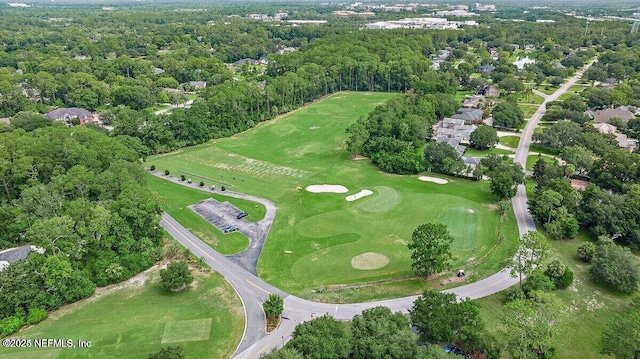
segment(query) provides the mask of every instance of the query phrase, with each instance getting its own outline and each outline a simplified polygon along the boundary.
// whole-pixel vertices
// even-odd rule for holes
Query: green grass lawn
[[[461,103],[463,102],[466,96],[470,95],[474,95],[475,93],[474,91],[462,90],[458,90],[455,95],[455,100]]]
[[[146,358],[148,354],[170,345],[181,345],[186,358],[228,358],[235,351],[244,330],[244,315],[241,302],[232,287],[219,274],[194,272],[194,282],[190,287],[180,292],[170,294],[159,285],[159,273],[156,269],[143,275],[130,283],[104,288],[92,297],[64,307],[50,314],[48,319],[12,336],[18,338],[56,338],[91,341],[91,348],[49,349],[45,348],[5,349],[0,356],[7,359],[28,358]]]
[[[537,90],[547,95],[551,95],[552,94],[559,89],[559,86],[552,86],[548,84],[544,83],[543,84],[543,85],[537,87]]]
[[[565,241],[550,241],[551,247],[551,260],[556,259],[569,266],[574,273],[574,284],[565,290],[555,291],[562,304],[563,312],[558,324],[559,333],[553,339],[556,350],[553,357],[560,358],[610,358],[599,353],[601,335],[604,325],[609,322],[614,315],[629,309],[630,296],[620,294],[593,282],[588,273],[589,265],[579,260],[576,255],[577,249],[580,244],[588,239],[586,235],[581,233],[576,239]],[[486,325],[491,331],[496,331],[500,326],[499,318],[505,298],[504,293],[499,293],[477,301],[481,306],[481,314]]]
[[[535,163],[538,159],[538,155],[529,155],[527,158],[526,166],[526,170],[530,170],[529,171],[533,170],[533,167]],[[543,160],[547,162],[548,163],[555,163],[556,161],[557,160],[553,158],[548,156],[542,155]]]
[[[479,150],[472,148],[468,147],[465,152],[463,156],[472,157],[484,157],[490,155],[488,154],[507,155],[512,154],[515,152],[507,150],[495,148],[491,148],[487,150]]]
[[[519,144],[520,138],[519,136],[503,136],[499,138],[499,143],[505,146],[507,146],[513,148],[517,148]]]
[[[158,194],[163,200],[162,208],[189,230],[212,247],[223,254],[233,254],[244,250],[249,244],[248,238],[239,232],[224,234],[218,230],[202,217],[187,207],[207,198],[213,198],[221,202],[227,201],[250,215],[246,219],[250,221],[258,221],[264,217],[266,210],[262,204],[202,191],[174,184],[168,181],[149,175],[148,182],[150,188]]]
[[[536,105],[523,104],[518,104],[519,107],[523,113],[525,119],[531,118],[536,111],[540,107]]]
[[[526,95],[519,92],[518,97],[518,102],[524,104],[535,104],[539,105],[543,103],[544,102],[544,98],[536,94],[532,93]]]
[[[584,91],[585,88],[589,86],[578,85],[574,85],[569,88],[568,91],[575,93],[579,93],[583,91]]]
[[[345,128],[394,95],[383,93],[342,92],[230,138],[212,141],[206,144],[151,158],[148,163],[177,174],[181,170],[212,179],[228,181],[231,190],[252,194],[272,200],[279,209],[258,264],[258,275],[272,284],[299,296],[314,297],[311,289],[402,278],[412,276],[410,253],[407,247],[412,231],[421,223],[440,222],[449,224],[455,239],[452,249],[455,257],[454,268],[466,265],[475,258],[490,256],[493,264],[513,254],[496,248],[499,214],[487,182],[441,176],[450,182],[444,185],[420,181],[417,176],[401,176],[382,173],[367,160],[353,161],[348,159],[349,154],[345,149]],[[385,292],[377,290],[355,290],[344,297],[354,301],[404,295],[407,288],[426,287],[427,282],[401,280],[388,285]],[[379,253],[389,261],[377,268],[374,262],[369,269],[356,269],[352,264],[352,258],[368,252]],[[309,193],[305,187],[314,184],[338,184],[348,187],[348,193]],[[345,201],[345,197],[364,189],[372,190],[373,194],[352,202]],[[458,219],[465,222],[464,228],[459,228]],[[484,268],[481,262],[477,267]]]

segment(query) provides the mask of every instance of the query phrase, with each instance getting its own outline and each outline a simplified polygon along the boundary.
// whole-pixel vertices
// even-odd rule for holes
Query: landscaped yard
[[[194,272],[194,281],[189,288],[177,293],[169,293],[159,285],[159,272],[155,270],[141,274],[124,283],[100,290],[92,297],[64,307],[50,314],[48,319],[37,325],[21,331],[13,336],[17,338],[52,338],[71,339],[77,344],[78,339],[91,342],[91,348],[79,348],[53,349],[45,348],[3,349],[1,357],[11,359],[24,358],[146,358],[149,353],[158,351],[162,347],[179,345],[183,347],[186,358],[227,358],[232,355],[241,339],[244,328],[244,314],[241,302],[232,287],[219,274]]]
[[[538,155],[529,155],[527,158],[526,166],[526,170],[530,170],[529,171],[533,170],[533,167],[535,163],[538,159]],[[541,155],[542,159],[548,163],[555,163],[557,159],[548,156],[546,155]]]
[[[463,156],[472,157],[484,157],[490,154],[503,155],[507,155],[512,154],[515,152],[507,150],[495,148],[491,148],[487,150],[479,150],[472,148],[468,147],[465,152]]]
[[[518,104],[519,107],[523,113],[525,119],[528,119],[532,117],[539,107],[540,106],[535,105],[523,104]]]
[[[226,181],[233,191],[244,192],[272,200],[279,209],[258,264],[258,272],[263,279],[287,291],[306,297],[316,297],[310,290],[381,280],[394,280],[412,275],[410,253],[407,246],[414,228],[423,223],[434,222],[446,223],[455,238],[452,248],[455,256],[454,268],[462,267],[485,255],[491,256],[477,266],[479,272],[486,274],[500,266],[514,252],[517,236],[510,236],[496,249],[499,214],[487,182],[439,176],[447,180],[447,184],[420,181],[417,176],[396,176],[382,173],[367,160],[351,161],[344,146],[346,127],[394,95],[382,93],[343,93],[336,94],[281,118],[264,123],[253,129],[227,139],[216,140],[203,145],[151,158],[148,163],[176,174],[185,171],[206,178]],[[385,291],[352,289],[340,292],[348,301],[406,295],[405,288],[412,287],[419,291],[428,284],[403,280],[388,284]],[[348,189],[346,193],[311,193],[306,190],[306,186],[323,184],[342,185]],[[376,261],[369,261],[365,267],[356,264],[360,255],[374,252]],[[351,202],[344,199],[365,189],[373,193]],[[513,218],[509,217],[505,224],[505,231],[517,232]],[[167,202],[171,202],[173,190],[166,190]],[[201,197],[194,196],[194,203]]]
[[[499,139],[499,143],[502,145],[513,148],[517,148],[519,144],[520,138],[519,136],[501,136]]]

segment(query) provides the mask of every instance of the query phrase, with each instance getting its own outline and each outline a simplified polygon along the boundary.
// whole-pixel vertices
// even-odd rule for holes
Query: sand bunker
[[[370,270],[377,269],[381,268],[385,266],[389,263],[389,259],[384,255],[377,253],[372,252],[368,252],[357,256],[353,257],[351,261],[351,265],[356,269],[365,270]]]
[[[449,182],[447,180],[434,177],[424,176],[420,176],[418,179],[422,181],[435,182],[433,183],[441,184],[445,184]]]
[[[311,185],[305,188],[308,192],[317,193],[344,193],[349,192],[347,188],[341,185],[330,185],[325,184],[321,185]]]
[[[356,194],[348,196],[345,199],[348,201],[354,201],[360,198],[373,194],[373,192],[371,190],[365,189]]]

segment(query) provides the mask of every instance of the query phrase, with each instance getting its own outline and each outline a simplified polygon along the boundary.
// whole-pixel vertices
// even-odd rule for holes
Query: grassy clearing
[[[91,341],[91,348],[59,349],[31,348],[17,349],[3,353],[2,358],[22,358],[146,358],[148,354],[168,345],[178,345],[183,346],[185,357],[192,358],[213,357],[217,358],[230,357],[240,340],[244,329],[243,311],[241,303],[232,287],[219,274],[194,272],[194,282],[189,288],[177,293],[169,293],[159,285],[159,272],[155,270],[142,275],[148,278],[139,277],[118,288],[107,288],[92,297],[70,305],[50,314],[48,319],[15,335],[20,338],[59,338]]]
[[[464,101],[465,97],[470,95],[474,95],[475,93],[474,91],[464,90],[458,90],[454,96],[455,100],[461,103]]]
[[[536,111],[540,107],[536,105],[525,104],[518,104],[519,107],[523,113],[525,119],[531,118]]]
[[[559,89],[559,86],[552,86],[548,84],[543,83],[543,85],[538,87],[537,90],[547,95],[551,95],[552,94]]]
[[[532,93],[525,94],[519,93],[518,96],[518,102],[522,104],[534,104],[539,105],[543,103],[544,102],[544,98],[536,94]]]
[[[491,148],[487,150],[479,150],[472,148],[468,147],[465,151],[464,155],[468,157],[484,157],[490,155],[488,154],[505,155],[513,154],[515,152],[508,150],[495,148]]]
[[[514,148],[514,149],[518,147],[520,141],[520,137],[518,136],[503,136],[499,138],[499,143],[502,145],[509,147]]]
[[[414,287],[422,289],[430,284],[420,281],[396,280],[412,275],[410,255],[407,244],[415,227],[425,222],[441,221],[455,227],[449,218],[463,209],[475,218],[464,218],[470,224],[462,231],[456,231],[453,248],[456,268],[468,264],[470,258],[491,255],[510,257],[511,254],[495,249],[499,217],[494,198],[488,189],[488,183],[443,176],[450,182],[445,185],[419,181],[416,176],[396,176],[382,173],[368,161],[350,161],[344,146],[345,128],[362,116],[366,116],[374,107],[390,98],[393,94],[343,92],[230,138],[213,141],[207,144],[152,158],[148,162],[177,174],[181,170],[207,177],[228,180],[234,191],[249,193],[272,200],[279,209],[258,264],[258,272],[263,279],[294,294],[308,298],[316,295],[310,290],[335,286],[366,283],[383,280],[392,280],[383,291],[378,289],[355,290],[344,298],[356,301],[405,295]],[[366,252],[379,253],[390,260],[383,268],[364,270],[352,267],[352,259]],[[350,189],[347,193],[309,193],[304,189],[311,184],[340,184]],[[348,203],[344,198],[364,189],[373,190],[373,195]]]
[[[244,250],[249,244],[249,239],[239,232],[223,234],[203,218],[187,207],[207,198],[213,198],[221,202],[227,201],[250,215],[246,219],[252,221],[258,221],[264,217],[266,210],[264,206],[258,203],[202,191],[174,184],[149,174],[148,181],[149,187],[163,199],[162,208],[189,230],[212,247],[223,254],[233,254]]]
[[[579,93],[585,90],[586,86],[587,87],[589,86],[578,85],[574,85],[569,88],[568,91],[575,93]]]
[[[538,159],[538,155],[529,155],[527,158],[526,166],[526,170],[530,170],[529,171],[533,170],[533,167],[535,163]],[[554,158],[548,156],[542,155],[542,159],[546,162],[552,164],[557,162],[558,161]]]
[[[556,351],[554,357],[561,358],[607,358],[610,357],[600,354],[600,340],[603,327],[614,315],[629,309],[630,296],[622,295],[612,291],[593,282],[588,273],[589,266],[578,259],[576,255],[577,249],[580,244],[588,239],[586,234],[581,233],[578,238],[568,241],[550,241],[552,255],[550,260],[557,259],[569,266],[574,273],[574,284],[567,289],[555,292],[562,303],[563,315],[558,323],[559,333],[554,339]],[[491,330],[497,331],[500,327],[499,319],[505,298],[504,293],[499,293],[477,301],[481,306],[481,314],[487,326]]]

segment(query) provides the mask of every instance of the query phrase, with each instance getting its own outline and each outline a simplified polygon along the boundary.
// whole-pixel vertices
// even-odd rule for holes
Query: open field
[[[550,260],[557,259],[569,266],[574,273],[574,284],[567,289],[555,292],[560,300],[564,312],[558,324],[560,333],[553,339],[556,350],[553,357],[582,359],[587,358],[610,358],[599,353],[602,329],[615,314],[628,310],[631,296],[622,295],[607,288],[594,283],[588,273],[589,266],[578,259],[576,255],[578,246],[587,239],[586,234],[580,234],[578,238],[567,241],[550,241],[552,255]],[[487,327],[491,330],[497,330],[500,326],[499,318],[505,298],[504,291],[486,298],[477,301],[481,306],[481,314]]]
[[[64,307],[50,314],[48,319],[12,336],[18,338],[56,338],[73,339],[76,344],[78,339],[92,342],[90,348],[76,348],[58,349],[36,348],[13,349],[10,353],[5,349],[0,357],[9,359],[28,358],[146,358],[148,354],[170,345],[181,345],[186,358],[228,358],[235,351],[244,330],[244,314],[241,303],[232,287],[219,274],[194,272],[194,283],[188,288],[178,293],[169,293],[160,286],[158,269],[143,273],[124,283],[101,289],[92,297]]]
[[[148,163],[175,173],[185,171],[209,178],[227,181],[234,191],[243,192],[272,200],[279,209],[258,264],[258,272],[263,279],[289,292],[306,297],[313,296],[311,290],[342,284],[353,284],[411,276],[411,260],[407,244],[414,228],[423,223],[435,221],[448,224],[455,238],[452,248],[455,258],[454,268],[468,265],[472,260],[491,253],[491,267],[502,264],[503,259],[511,256],[512,247],[505,245],[492,252],[497,239],[499,214],[487,183],[439,175],[449,181],[446,185],[420,181],[417,176],[396,176],[382,173],[368,161],[350,161],[344,146],[345,128],[393,95],[382,93],[356,93],[342,92],[235,136],[149,159]],[[370,251],[378,258],[386,257],[383,267],[359,270],[352,265],[352,259]],[[343,185],[349,190],[345,193],[311,193],[306,190],[308,185]],[[353,300],[404,295],[400,292],[390,290],[384,293],[354,294]],[[344,199],[365,189],[372,191],[371,195],[350,202]],[[402,289],[408,281],[388,285]],[[514,227],[512,215],[506,226]],[[485,268],[482,262],[476,267]],[[461,228],[458,221],[465,221]],[[418,282],[421,288],[427,284]]]

